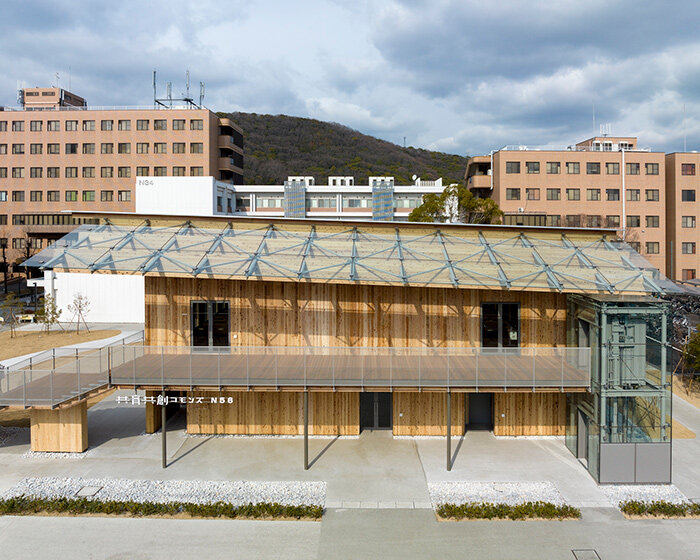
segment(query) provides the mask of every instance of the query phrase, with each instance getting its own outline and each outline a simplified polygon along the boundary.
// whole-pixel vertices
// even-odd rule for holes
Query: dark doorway
[[[588,468],[588,417],[580,410],[578,411],[577,432],[577,456],[582,463]]]
[[[191,346],[202,347],[229,346],[229,302],[205,301],[197,301],[191,303]]]
[[[468,420],[467,429],[472,430],[493,430],[493,395],[489,393],[470,393],[468,404]]]
[[[520,345],[519,303],[484,303],[482,306],[482,347],[505,348],[516,348]]]
[[[392,394],[388,392],[362,392],[360,395],[360,430],[371,429],[392,429]]]

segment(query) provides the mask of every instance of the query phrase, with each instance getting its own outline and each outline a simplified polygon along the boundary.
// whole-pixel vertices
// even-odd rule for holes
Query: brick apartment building
[[[0,242],[7,245],[7,260],[11,263],[61,237],[84,219],[65,214],[65,210],[134,212],[134,178],[141,176],[214,176],[219,180],[234,184],[243,183],[243,131],[234,123],[192,103],[175,107],[90,107],[83,98],[59,88],[26,88],[20,91],[20,108],[0,107]]]
[[[478,196],[493,198],[504,212],[504,223],[516,225],[579,227],[607,227],[617,229],[618,234],[657,268],[677,280],[694,278],[700,268],[696,251],[697,231],[695,224],[698,213],[696,169],[700,163],[700,155],[691,153],[667,154],[638,147],[636,137],[592,137],[564,150],[538,150],[520,146],[507,146],[488,155],[470,158],[465,174],[466,185]]]

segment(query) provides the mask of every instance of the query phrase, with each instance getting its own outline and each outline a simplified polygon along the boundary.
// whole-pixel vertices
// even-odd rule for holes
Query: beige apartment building
[[[210,176],[232,184],[243,184],[243,131],[230,120],[192,103],[176,107],[157,105],[150,107],[90,107],[83,98],[59,88],[27,88],[20,91],[21,108],[0,107],[0,243],[7,244],[8,262],[13,262],[71,231],[82,219],[65,215],[63,211],[134,212],[134,182],[138,176]]]
[[[507,146],[487,156],[472,157],[469,161],[465,175],[466,185],[479,196],[493,198],[504,212],[504,223],[510,225],[553,226],[592,228],[605,227],[617,229],[620,237],[624,239],[661,271],[666,269],[666,189],[665,154],[638,147],[636,137],[594,137],[563,150],[536,150],[521,146]]]
[[[688,281],[696,279],[700,270],[700,258],[697,251],[700,238],[697,227],[697,221],[700,214],[700,205],[698,201],[700,162],[700,153],[671,153],[666,155],[666,225],[668,238],[667,267],[667,276],[677,280]]]

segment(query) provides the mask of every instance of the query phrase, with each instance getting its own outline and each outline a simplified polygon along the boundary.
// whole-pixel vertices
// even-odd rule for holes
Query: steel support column
[[[304,430],[304,469],[307,470],[309,469],[308,451],[308,399],[309,394],[308,390],[305,390],[303,399]]]
[[[451,442],[451,391],[448,390],[446,393],[446,431],[447,435],[446,444],[446,467],[447,471],[451,471],[452,465]]]
[[[162,451],[162,468],[167,468],[167,452],[166,429],[166,411],[165,390],[163,390],[161,394],[162,400],[161,413]]]

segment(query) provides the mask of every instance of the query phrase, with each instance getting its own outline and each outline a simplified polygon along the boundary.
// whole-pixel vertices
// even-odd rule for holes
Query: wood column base
[[[31,426],[30,430],[31,450],[37,452],[84,452],[88,446],[87,411],[87,402],[83,401],[69,407],[54,409],[32,409],[30,413]]]

